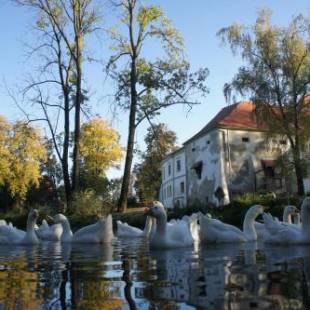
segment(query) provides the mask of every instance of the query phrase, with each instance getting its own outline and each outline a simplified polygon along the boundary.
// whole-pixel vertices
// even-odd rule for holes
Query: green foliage
[[[198,103],[198,100],[194,101],[190,101],[191,96],[195,93],[195,98],[198,98],[196,94],[203,95],[208,92],[205,83],[208,73],[208,69],[201,69],[194,73],[191,73],[189,63],[183,58],[184,44],[183,39],[178,30],[173,27],[171,22],[165,15],[162,9],[158,6],[150,6],[140,5],[136,2],[131,0],[123,0],[119,6],[122,15],[120,27],[110,29],[109,33],[113,43],[112,50],[116,53],[111,57],[107,70],[111,77],[117,81],[116,101],[123,109],[128,109],[132,106],[131,89],[133,83],[136,90],[137,110],[136,126],[146,118],[150,119],[157,115],[161,109],[166,108],[175,104],[186,104],[190,105]],[[157,46],[159,47],[158,56],[154,59],[144,57],[145,45],[159,43]],[[127,57],[131,60],[124,67],[123,57]]]
[[[89,189],[81,191],[74,196],[72,204],[68,211],[71,216],[79,218],[80,217],[96,217],[98,218],[102,216],[110,213],[112,206],[107,204],[103,202],[102,198],[96,194],[94,190]]]
[[[149,128],[144,140],[146,144],[146,151],[140,154],[141,162],[135,165],[134,171],[136,174],[137,179],[135,185],[140,200],[154,200],[158,199],[161,182],[161,178],[160,163],[167,155],[176,149],[176,135],[173,131],[169,130],[165,124],[160,123]]]
[[[231,203],[226,206],[222,208],[210,208],[208,212],[213,216],[218,218],[223,221],[236,226],[241,227],[243,223],[244,217],[249,207],[256,204],[260,204],[267,207],[266,211],[277,217],[281,219],[283,214],[283,208],[287,205],[292,204],[298,206],[300,203],[299,198],[282,196],[277,197],[274,193],[258,194],[260,193],[247,193],[235,198]]]

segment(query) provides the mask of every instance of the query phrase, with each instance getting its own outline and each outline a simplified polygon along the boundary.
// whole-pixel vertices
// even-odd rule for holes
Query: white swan
[[[152,229],[152,225],[153,219],[149,216],[147,216],[145,225],[144,230],[142,230],[138,228],[122,222],[121,221],[117,221],[117,236],[121,238],[132,238],[145,237],[149,237],[150,234]]]
[[[36,221],[38,217],[38,211],[35,209],[31,209],[28,215],[27,224],[27,230],[25,231],[17,229],[16,228],[9,225],[4,225],[0,226],[0,244],[35,244],[39,243],[39,241],[36,235],[34,227],[35,227]]]
[[[257,236],[256,231],[254,226],[254,222],[256,217],[264,212],[264,207],[260,205],[255,205],[250,207],[245,216],[243,224],[243,231],[236,227],[232,225],[224,223],[216,219],[211,218],[208,216],[200,216],[200,237],[201,241],[208,243],[215,243],[236,242],[240,242],[253,241],[257,240]]]
[[[199,234],[200,236],[199,230],[200,232],[200,226],[198,222],[199,216],[200,218],[200,213],[193,213],[192,215],[188,216],[186,215],[182,217],[182,220],[190,224],[190,230],[193,238],[195,242],[199,241],[200,239]]]
[[[150,248],[161,248],[165,249],[170,248],[174,248],[192,246],[194,241],[191,232],[190,225],[185,221],[179,220],[174,223],[167,224],[167,217],[165,209],[163,205],[158,201],[154,201],[151,207],[146,208],[145,212],[152,217],[156,218],[156,226],[155,231],[151,234],[150,241]]]
[[[43,219],[41,226],[35,231],[41,240],[50,241],[60,241],[63,232],[63,228],[61,224],[56,224],[49,226],[45,219],[44,221]]]
[[[289,205],[285,207],[283,211],[283,223],[292,224],[292,216],[300,214],[299,213],[298,208],[292,205]],[[263,239],[267,237],[265,236],[266,232],[264,224],[265,223],[262,223],[255,221],[254,224],[257,234],[257,238],[259,239]]]
[[[62,214],[58,214],[53,217],[55,223],[61,223],[63,228],[63,233],[61,237],[61,241],[64,242],[89,243],[100,243],[111,242],[114,237],[113,232],[112,218],[111,214],[106,217],[100,219],[95,223],[91,225],[86,226],[78,230],[73,234],[71,230],[70,224],[67,218]]]
[[[280,223],[273,219],[271,215],[267,214],[263,214],[266,230],[268,231],[268,235],[266,236],[264,241],[268,243],[279,244],[310,244],[310,197],[306,197],[303,201],[301,208],[301,226],[295,225],[284,225]]]

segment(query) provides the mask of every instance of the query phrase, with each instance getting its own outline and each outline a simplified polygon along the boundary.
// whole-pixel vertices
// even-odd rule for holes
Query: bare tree
[[[84,37],[94,31],[99,18],[98,14],[93,4],[94,0],[12,0],[20,5],[30,7],[37,15],[37,20],[34,28],[38,35],[38,42],[36,46],[30,46],[29,56],[37,55],[40,60],[39,73],[28,78],[28,84],[23,93],[35,104],[39,105],[46,121],[52,138],[57,156],[61,163],[67,204],[71,201],[73,192],[77,191],[79,186],[80,148],[80,133],[81,113],[85,98],[85,93],[83,89],[83,63],[85,56]],[[70,138],[71,132],[73,132],[72,180],[70,176],[69,164]],[[72,131],[70,123],[73,118],[74,124]],[[63,130],[59,131],[59,125],[63,125]]]

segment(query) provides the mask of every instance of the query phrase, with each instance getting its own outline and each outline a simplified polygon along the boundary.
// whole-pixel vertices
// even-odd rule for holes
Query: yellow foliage
[[[8,174],[10,173],[10,162],[9,164],[10,153],[7,146],[8,144],[8,134],[11,127],[10,123],[2,116],[0,114],[0,186],[1,186],[5,183],[5,179]]]
[[[143,29],[149,25],[151,23],[157,20],[163,16],[163,12],[160,6],[148,6],[150,7],[144,6],[142,5],[139,10],[138,16],[137,18],[140,25]]]
[[[123,150],[119,142],[119,134],[114,129],[110,127],[106,120],[99,117],[96,117],[87,123],[83,124],[81,128],[81,135],[80,148],[82,160],[85,167],[89,172],[99,175],[104,173],[108,168],[117,166],[123,155]]]
[[[6,185],[13,196],[17,196],[22,200],[24,199],[30,186],[39,184],[40,175],[40,162],[46,159],[46,149],[42,137],[37,129],[24,122],[17,122],[14,124],[10,124],[2,115],[0,118],[0,185]]]

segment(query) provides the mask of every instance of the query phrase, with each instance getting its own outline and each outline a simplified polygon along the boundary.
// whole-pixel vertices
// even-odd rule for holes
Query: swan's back
[[[86,226],[80,229],[73,234],[72,240],[73,242],[84,243],[103,243],[112,241],[113,237],[114,237],[113,232],[112,216],[110,215],[109,215],[105,218],[99,219],[96,223]]]

